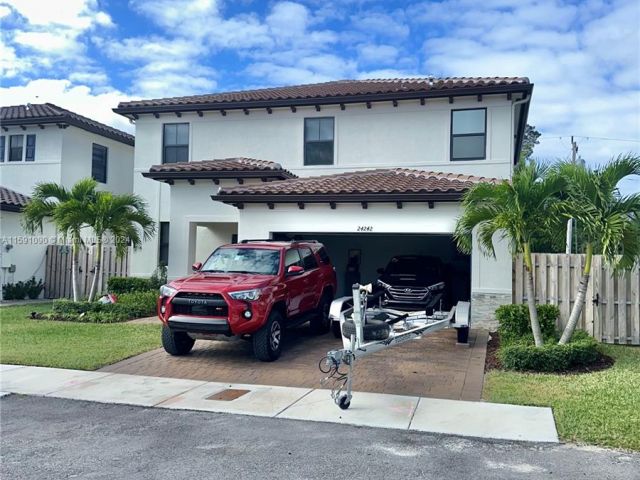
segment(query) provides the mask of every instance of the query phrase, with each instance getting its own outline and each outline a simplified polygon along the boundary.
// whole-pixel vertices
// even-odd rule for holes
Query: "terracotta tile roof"
[[[334,99],[338,102],[347,97],[360,97],[393,94],[423,93],[436,92],[483,88],[499,90],[514,90],[507,87],[532,87],[527,77],[450,77],[440,78],[426,77],[424,78],[404,78],[357,80],[341,80],[321,83],[268,88],[178,97],[121,102],[114,111],[121,113],[125,113],[152,107],[199,106],[213,108],[224,105],[233,108],[233,103],[260,102],[269,102],[318,99]]]
[[[16,125],[31,125],[57,123],[66,123],[102,136],[130,145],[134,145],[134,136],[127,133],[78,114],[65,109],[50,103],[36,104],[9,106],[4,106],[0,108],[0,123],[7,126]]]
[[[318,201],[353,201],[399,201],[404,199],[417,201],[432,198],[458,200],[462,194],[473,185],[480,182],[497,183],[499,179],[458,174],[398,168],[351,172],[242,186],[222,188],[217,196],[212,198],[230,203],[240,203],[256,201],[308,201],[314,199]]]
[[[294,174],[282,168],[280,164],[274,162],[249,158],[238,157],[234,158],[219,159],[191,162],[170,163],[152,166],[148,172],[144,172],[143,176],[159,180],[169,179],[222,178],[250,177],[257,178],[275,178],[279,179],[296,178]]]
[[[30,197],[5,187],[0,186],[0,210],[7,211],[12,211],[17,212],[21,211],[24,206],[30,201]]]

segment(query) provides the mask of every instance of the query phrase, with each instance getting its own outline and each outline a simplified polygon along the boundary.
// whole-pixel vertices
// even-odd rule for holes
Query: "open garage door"
[[[457,249],[451,235],[439,234],[386,234],[364,233],[357,234],[298,232],[273,232],[274,240],[294,240],[298,239],[316,240],[324,244],[336,269],[338,280],[338,296],[351,295],[351,285],[356,282],[364,284],[375,281],[379,275],[376,270],[387,265],[394,256],[410,255],[439,257],[444,267],[443,272],[448,294],[447,303],[455,304],[459,300],[469,301],[471,291],[471,256],[460,253]]]

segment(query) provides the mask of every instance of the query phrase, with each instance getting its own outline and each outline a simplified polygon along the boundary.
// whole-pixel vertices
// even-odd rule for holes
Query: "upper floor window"
[[[189,123],[175,123],[173,124],[163,124],[163,163],[188,162],[189,136]]]
[[[6,137],[4,136],[0,136],[0,162],[4,162],[5,160],[6,141]]]
[[[23,147],[24,135],[10,135],[9,156],[9,161],[15,162],[16,161],[22,161],[23,151]]]
[[[92,178],[101,183],[107,183],[107,171],[108,151],[107,147],[97,144],[93,144],[92,149]]]
[[[334,117],[322,117],[320,118],[305,118],[304,129],[304,165],[332,165],[334,162]]]
[[[474,109],[452,110],[451,115],[451,160],[478,160],[486,158],[486,108]]]
[[[26,137],[25,161],[34,161],[35,159],[36,138],[36,134],[25,135]]]

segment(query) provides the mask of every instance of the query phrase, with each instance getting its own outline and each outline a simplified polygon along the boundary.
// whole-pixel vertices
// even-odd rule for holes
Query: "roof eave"
[[[131,146],[135,146],[135,139],[132,135],[131,138],[124,135],[120,135],[103,131],[99,128],[84,123],[66,115],[60,115],[56,116],[40,117],[18,119],[2,120],[2,126],[14,126],[37,125],[41,124],[45,125],[54,124],[68,124],[97,135],[117,141]]]
[[[265,178],[278,179],[283,180],[297,178],[295,175],[287,171],[278,171],[267,170],[263,171],[203,171],[181,172],[142,172],[142,176],[158,181],[171,180],[178,180],[182,179],[187,180],[212,179]]]
[[[355,193],[333,194],[258,194],[244,193],[211,195],[212,200],[234,205],[241,204],[283,203],[388,203],[405,202],[409,203],[426,202],[461,202],[464,192],[423,192],[421,193]]]
[[[2,211],[18,213],[22,212],[24,206],[15,205],[11,204],[0,204],[0,211]]]
[[[235,110],[240,109],[289,107],[294,106],[298,107],[307,106],[374,102],[398,100],[417,100],[423,98],[441,98],[492,94],[515,93],[520,92],[530,94],[533,87],[532,83],[455,88],[430,91],[416,91],[383,93],[307,98],[301,98],[274,100],[262,100],[219,102],[209,102],[185,104],[160,105],[123,106],[112,109],[114,112],[125,116],[130,114],[186,112],[216,110]]]

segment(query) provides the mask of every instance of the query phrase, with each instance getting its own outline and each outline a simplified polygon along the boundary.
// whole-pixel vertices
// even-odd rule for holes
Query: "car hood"
[[[271,284],[276,277],[268,275],[229,273],[198,273],[170,282],[170,286],[180,291],[186,291],[216,293],[242,290],[246,289],[261,288]]]
[[[444,280],[433,274],[421,274],[417,275],[413,274],[385,274],[379,277],[380,280],[385,283],[392,286],[412,287],[428,287]]]

